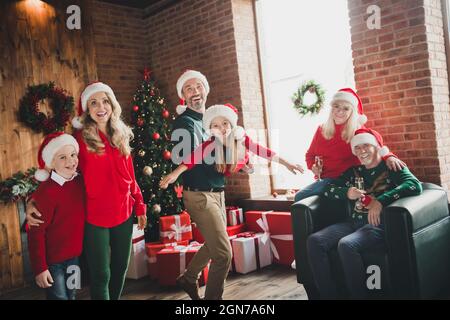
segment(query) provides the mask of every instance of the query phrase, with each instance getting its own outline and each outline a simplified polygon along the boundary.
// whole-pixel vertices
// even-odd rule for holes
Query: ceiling
[[[143,9],[155,4],[159,2],[163,2],[166,0],[100,0],[98,1],[112,3],[114,4]]]

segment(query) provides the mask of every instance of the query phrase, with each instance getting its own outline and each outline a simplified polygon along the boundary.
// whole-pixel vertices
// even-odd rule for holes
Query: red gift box
[[[232,226],[228,226],[226,227],[228,236],[231,236],[236,235],[245,231],[246,231],[246,225],[244,224],[238,224],[240,225]],[[196,227],[195,223],[192,223],[192,228],[193,240],[198,242],[200,243],[204,243],[204,239],[199,229]]]
[[[240,233],[244,232],[248,229],[247,228],[246,224],[243,223],[238,225],[232,226],[227,226],[227,232],[228,236],[231,236],[236,235]]]
[[[192,239],[192,230],[190,216],[186,211],[178,215],[164,216],[160,217],[160,241],[164,243],[169,243]]]
[[[146,249],[148,273],[151,279],[156,279],[158,275],[157,262],[157,253],[161,250],[170,247],[179,245],[186,246],[188,245],[188,240],[183,241],[171,243],[151,242],[145,245]]]
[[[244,217],[242,208],[240,208],[236,206],[228,206],[227,208],[226,206],[227,224],[229,226],[233,226],[244,223]]]
[[[172,286],[176,285],[176,280],[180,274],[184,273],[185,270],[189,263],[196,253],[201,248],[201,244],[193,242],[187,246],[178,246],[162,249],[157,254],[157,264],[158,274],[157,278],[160,285],[168,286]],[[209,264],[203,270],[199,280],[199,285],[201,286],[207,283]]]
[[[195,223],[192,223],[192,229],[193,241],[196,241],[200,243],[204,243],[204,239],[201,233],[197,227]]]
[[[271,248],[274,259],[274,263],[276,263],[290,266],[294,258],[294,250],[292,230],[291,216],[290,212],[258,211],[247,211],[245,214],[246,223],[248,230],[256,232],[264,232],[264,242],[270,240],[271,242]]]

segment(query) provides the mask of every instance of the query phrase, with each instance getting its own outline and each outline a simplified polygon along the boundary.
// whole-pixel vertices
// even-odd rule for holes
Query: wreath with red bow
[[[50,82],[47,84],[41,84],[33,86],[28,86],[27,91],[20,101],[19,108],[19,120],[38,133],[43,131],[46,135],[47,134],[57,131],[63,131],[70,118],[74,108],[74,98],[68,94],[64,89],[55,86],[54,82]],[[45,114],[39,110],[39,103],[47,99],[53,114],[51,117]]]

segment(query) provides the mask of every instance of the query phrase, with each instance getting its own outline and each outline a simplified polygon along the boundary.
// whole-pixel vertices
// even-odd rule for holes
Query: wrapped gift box
[[[161,250],[170,247],[174,247],[178,245],[185,246],[187,246],[189,242],[188,240],[178,242],[170,243],[153,242],[149,243],[148,242],[145,246],[147,258],[148,275],[149,275],[151,279],[157,279],[158,274],[157,263],[157,253]]]
[[[160,216],[160,241],[164,243],[169,243],[192,239],[192,230],[190,217],[187,212],[183,212],[183,213],[175,215],[165,216]]]
[[[228,206],[227,208],[226,206],[227,224],[229,226],[233,226],[244,223],[244,216],[242,208],[240,208],[233,206]]]
[[[195,254],[200,248],[202,245],[196,242],[192,242],[189,246],[177,246],[160,250],[157,254],[158,281],[160,285],[169,286],[175,286],[177,277],[184,272],[187,266]],[[209,265],[204,268],[199,279],[199,286],[206,284],[208,276]]]
[[[228,226],[227,228],[227,232],[228,236],[230,236],[237,235],[237,234],[245,232],[247,229],[247,228],[246,224],[243,223],[238,225],[232,226]]]
[[[247,211],[245,214],[246,223],[248,230],[256,232],[264,232],[263,242],[270,240],[274,263],[290,266],[294,258],[294,249],[292,231],[292,226],[290,212],[258,211]]]
[[[132,245],[130,258],[127,272],[126,277],[133,279],[139,279],[148,275],[147,261],[146,257],[145,246],[144,231],[138,229],[138,225],[134,223],[133,227],[132,240]]]
[[[204,239],[201,233],[198,228],[197,229],[196,223],[193,222],[192,225],[192,236],[193,241],[199,242],[200,243],[204,243]]]
[[[272,262],[272,255],[270,245],[270,240],[263,242],[262,239],[264,235],[263,233],[246,232],[231,237],[231,243],[233,255],[231,270],[243,274],[262,268],[271,264]]]
[[[231,236],[236,235],[243,232],[247,230],[245,223],[233,226],[227,226],[227,232],[228,236]],[[192,223],[192,228],[193,240],[198,242],[200,243],[204,243],[204,239],[199,229],[197,228],[195,223]]]

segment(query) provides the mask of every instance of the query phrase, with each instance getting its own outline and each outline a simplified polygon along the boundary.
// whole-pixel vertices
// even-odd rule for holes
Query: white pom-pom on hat
[[[236,126],[233,130],[233,132],[235,140],[241,140],[245,138],[246,133],[244,128],[240,126]]]
[[[81,117],[79,116],[75,116],[77,117],[72,118],[71,122],[72,126],[76,129],[81,129],[83,128],[83,124],[81,120]]]
[[[41,182],[48,180],[50,174],[49,173],[46,169],[37,169],[34,175],[35,179]]]

